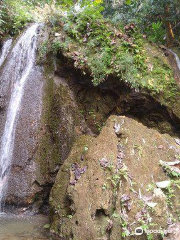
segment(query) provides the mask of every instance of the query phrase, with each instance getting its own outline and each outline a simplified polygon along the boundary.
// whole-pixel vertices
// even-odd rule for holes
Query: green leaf
[[[45,224],[44,227],[45,229],[49,229],[50,228],[50,224]]]
[[[132,1],[131,0],[127,0],[124,2],[128,5],[130,5]]]

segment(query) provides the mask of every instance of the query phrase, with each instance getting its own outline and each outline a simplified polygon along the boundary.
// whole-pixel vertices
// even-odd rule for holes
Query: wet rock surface
[[[37,149],[38,138],[38,134],[40,126],[41,115],[42,111],[42,105],[43,83],[43,75],[40,69],[38,67],[33,69],[33,70],[29,76],[26,86],[17,123],[13,156],[12,163],[11,172],[8,178],[9,178],[8,189],[6,197],[6,202],[9,204],[14,204],[24,205],[32,203],[35,193],[40,190],[38,187],[33,184],[36,179],[35,170],[36,170],[35,159],[35,153]]]
[[[35,184],[43,189],[44,189],[44,193],[37,194],[38,199],[42,194],[46,194],[42,197],[48,201],[48,195],[53,184],[57,173],[60,167],[69,154],[71,148],[76,135],[78,135],[80,120],[79,113],[71,90],[68,86],[65,80],[56,76],[52,76],[52,78],[47,80],[45,86],[43,100],[43,108],[41,120],[41,126],[38,139],[39,139],[38,146],[36,154],[36,180]]]
[[[3,111],[0,115],[1,124],[0,125],[1,141],[1,167],[5,174],[1,176],[2,186],[1,196],[6,203],[20,205],[32,203],[33,195],[38,190],[34,188],[33,184],[35,177],[35,159],[34,154],[37,147],[37,139],[42,109],[43,77],[42,68],[35,66],[36,39],[38,24],[32,24],[13,44],[12,48],[0,71],[0,93],[3,104]]]
[[[8,177],[8,188],[6,192],[6,203],[9,205],[24,206],[31,205],[37,201],[35,208],[38,210],[45,202],[48,203],[48,195],[60,166],[67,157],[74,139],[76,127],[79,123],[79,117],[76,108],[76,104],[66,82],[54,75],[53,71],[48,71],[36,65],[31,71],[27,80],[21,105],[16,121],[16,125],[14,147],[12,162],[11,171]],[[1,122],[0,127],[1,136],[3,134],[6,118],[11,89],[13,88],[15,76],[13,75],[15,71],[20,74],[22,70],[18,64],[19,59],[14,59],[9,58],[1,71],[0,95],[1,107],[0,118]],[[26,64],[22,62],[22,68]]]

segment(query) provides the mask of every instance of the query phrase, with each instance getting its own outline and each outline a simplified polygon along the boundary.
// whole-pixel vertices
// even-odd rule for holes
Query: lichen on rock
[[[180,146],[175,142],[173,138],[166,134],[161,134],[155,130],[149,129],[137,121],[127,117],[111,115],[98,137],[88,136],[82,135],[74,144],[71,153],[65,161],[57,175],[55,183],[52,189],[50,197],[51,213],[51,232],[58,235],[63,239],[76,239],[80,240],[91,239],[146,239],[150,234],[150,230],[157,229],[167,229],[169,222],[178,221],[178,214],[176,210],[178,209],[178,188],[179,184],[178,179],[172,179],[167,176],[159,162],[161,160],[168,162],[174,161],[180,155]],[[74,178],[74,164],[84,170],[76,182],[72,182]],[[157,188],[156,182],[171,180],[171,187],[164,189]],[[136,227],[143,227],[148,232],[139,237],[134,234]],[[161,234],[155,234],[153,239],[161,239]]]

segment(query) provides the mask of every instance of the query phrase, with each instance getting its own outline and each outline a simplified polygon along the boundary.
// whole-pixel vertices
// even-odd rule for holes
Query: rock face
[[[45,86],[43,101],[43,111],[41,119],[41,127],[39,133],[39,137],[38,148],[36,152],[36,180],[35,184],[42,187],[42,193],[46,195],[45,198],[48,199],[48,195],[51,187],[54,182],[57,173],[60,167],[68,155],[72,146],[75,136],[75,131],[77,135],[77,133],[80,120],[73,94],[69,87],[64,79],[57,76],[53,77],[48,79]],[[40,194],[37,194],[37,198],[41,197],[41,191]]]
[[[151,230],[166,230],[172,223],[178,219],[179,189],[178,173],[172,172],[162,166],[160,162],[172,162],[180,155],[180,147],[174,139],[166,134],[163,135],[155,130],[149,129],[140,123],[130,118],[126,117],[111,116],[102,130],[99,136],[95,137],[83,135],[76,141],[69,156],[60,169],[50,195],[51,213],[51,222],[52,220],[51,232],[57,235],[62,239],[76,239],[80,240],[103,239],[111,240],[124,239],[148,239],[153,239],[161,239],[161,233],[156,233],[152,234]],[[158,188],[155,183],[163,181],[170,181],[170,185],[164,189]],[[138,226],[144,229],[144,233],[138,237],[135,233],[135,230]]]
[[[9,185],[6,202],[10,204],[28,205],[36,202],[38,208],[43,205],[44,201],[48,200],[48,194],[53,183],[60,166],[67,157],[71,148],[75,135],[75,131],[78,131],[78,126],[80,121],[76,105],[73,98],[71,90],[68,87],[64,79],[49,74],[48,77],[41,73],[35,79],[35,71],[33,77],[28,81],[27,88],[24,95],[23,103],[21,107],[21,112],[17,127],[13,162],[12,169],[9,179]]]
[[[11,171],[8,177],[8,188],[6,192],[6,202],[10,205],[28,205],[37,202],[39,207],[44,201],[48,199],[48,194],[60,165],[66,159],[71,147],[74,137],[77,123],[79,124],[78,114],[74,100],[70,90],[64,80],[57,77],[50,70],[48,73],[39,66],[33,66],[26,83],[20,109],[16,121],[15,137]],[[0,73],[0,110],[1,108],[0,117],[0,133],[3,134],[11,90],[13,86],[14,72],[19,60],[18,57],[14,63],[11,58],[7,59]],[[10,58],[12,53],[10,52]]]
[[[169,232],[169,234],[162,240],[179,240],[180,238],[180,234],[179,236],[180,230],[180,223],[176,223],[178,224],[174,224],[170,226],[168,230]]]
[[[34,64],[31,70],[26,83],[20,107],[16,121],[14,148],[13,153],[11,171],[8,177],[8,187],[6,193],[6,203],[10,205],[22,206],[36,203],[38,208],[48,201],[48,195],[60,166],[67,157],[71,148],[74,138],[81,130],[77,129],[81,122],[72,91],[68,86],[65,79],[54,76],[54,70],[52,66],[52,61],[50,60],[48,65],[43,68]],[[7,111],[12,89],[17,76],[16,75],[20,76],[25,67],[27,57],[23,51],[20,59],[18,53],[21,49],[14,51],[14,47],[10,52],[5,62],[0,70],[0,134],[3,134]],[[41,36],[45,41],[48,36],[48,31],[43,32],[42,28],[38,30],[39,37],[38,41],[40,46]]]
[[[4,153],[4,160],[1,158],[2,167],[7,165],[8,167],[7,181],[3,179],[3,185],[2,190],[5,184],[6,186],[5,201],[12,205],[12,203],[19,204],[27,204],[31,202],[34,194],[38,189],[32,185],[35,179],[35,152],[37,147],[38,135],[42,110],[42,102],[44,78],[41,68],[35,65],[36,38],[39,26],[35,24],[28,28],[16,42],[10,51],[0,71],[0,105],[3,110],[0,115],[0,131],[1,137],[0,141],[2,147],[1,152],[1,156],[3,156],[3,149],[9,152],[9,155]],[[12,122],[11,126],[5,124],[10,117],[12,117]],[[3,134],[7,125],[10,131],[6,131],[6,135]],[[9,175],[9,167],[11,171]]]
[[[42,104],[43,88],[44,82],[43,75],[39,68],[35,68],[29,77],[25,88],[24,95],[22,101],[20,112],[17,122],[15,137],[13,156],[12,163],[11,171],[9,177],[8,184],[8,188],[6,196],[6,201],[10,204],[17,204],[21,205],[32,203],[35,193],[40,190],[39,187],[35,186],[34,182],[36,178],[35,172],[36,168],[35,159],[35,153],[37,149],[38,137],[42,112]]]

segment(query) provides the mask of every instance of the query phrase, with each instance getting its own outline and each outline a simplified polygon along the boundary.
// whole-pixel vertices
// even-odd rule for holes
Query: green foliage
[[[10,7],[10,11],[12,15],[11,14],[12,18],[12,23],[13,33],[16,33],[24,27],[27,23],[28,22],[29,22],[33,19],[32,16],[28,10],[29,9],[25,6],[21,5],[21,2],[17,2],[19,1],[15,2],[12,2],[11,6]]]
[[[46,4],[50,4],[54,1],[52,0],[24,0],[26,1],[21,1],[21,3],[26,5],[29,6],[33,7],[38,5],[39,6],[44,6]]]
[[[162,161],[160,161],[160,165],[161,165],[168,176],[173,179],[175,178],[179,178],[180,177],[180,173],[176,172],[172,167],[166,164]]]
[[[165,32],[166,26],[165,24],[166,20],[170,21],[174,30],[176,34],[176,39],[178,39],[180,31],[180,27],[179,23],[180,13],[179,11],[180,3],[178,0],[173,1],[169,0],[144,0],[124,1],[118,4],[114,5],[114,2],[105,0],[105,5],[104,3],[105,9],[104,14],[108,17],[115,23],[119,23],[125,25],[132,22],[136,24],[143,33],[146,34],[149,39],[154,42],[165,42],[166,30]],[[169,11],[168,16],[164,11],[167,6]]]
[[[49,224],[45,224],[44,227],[46,229],[50,229],[51,225]]]
[[[68,215],[67,218],[71,220],[73,217],[72,215]]]
[[[116,78],[125,82],[131,87],[136,89],[143,88],[149,89],[152,95],[162,94],[166,100],[175,99],[177,91],[172,72],[167,66],[162,65],[159,59],[153,59],[153,67],[150,72],[148,68],[148,62],[144,46],[144,40],[138,32],[136,27],[126,32],[119,26],[112,25],[110,21],[104,18],[103,14],[107,12],[102,5],[102,2],[98,0],[94,1],[86,0],[80,2],[78,7],[74,7],[72,1],[54,1],[48,0],[32,1],[30,0],[26,1],[4,0],[1,5],[0,14],[0,23],[2,34],[16,34],[29,22],[33,20],[33,14],[37,6],[40,11],[44,11],[50,24],[54,27],[54,32],[63,31],[65,35],[63,40],[55,37],[52,41],[51,47],[48,42],[41,45],[40,50],[40,57],[45,56],[50,49],[56,55],[60,51],[72,54],[75,61],[74,66],[81,69],[84,74],[91,73],[92,81],[95,86],[99,85],[104,81],[111,77]],[[137,24],[140,24],[141,12],[147,13],[150,1],[139,6],[139,0],[136,1],[128,1],[120,7],[119,13],[123,16],[122,12],[129,14],[130,12],[133,17]],[[161,41],[162,43],[165,32],[161,20],[157,20],[146,27],[148,30],[149,39],[154,42]],[[133,8],[139,9],[137,17],[137,12],[132,14]],[[76,51],[76,57],[74,57],[74,51]],[[159,8],[163,8],[163,3]],[[66,11],[61,10],[65,7]],[[153,6],[154,11],[157,9]],[[124,20],[124,23],[129,22]],[[119,31],[120,37],[117,34]],[[67,5],[69,8],[67,12]]]
[[[5,23],[4,19],[5,19],[6,10],[3,5],[2,7],[1,5],[0,12],[0,26],[1,26]]]
[[[8,13],[8,9],[6,5],[5,5],[3,1],[0,6],[0,21],[1,35],[2,35],[6,32],[7,26],[7,22],[6,24]]]
[[[175,193],[174,195],[175,190],[173,189],[171,185],[173,184],[171,183],[167,188],[165,191],[166,196],[166,200],[169,207],[173,208],[173,204],[172,199],[173,198],[175,197]]]
[[[53,42],[52,46],[52,50],[54,54],[58,54],[57,53],[59,50],[60,49],[62,48],[63,50],[64,46],[63,43],[59,41],[54,41],[56,42]]]
[[[40,61],[42,62],[44,58],[45,58],[48,51],[48,43],[49,42],[45,41],[39,46],[38,52],[39,50],[39,55],[38,56]]]
[[[101,5],[87,5],[79,11],[77,11],[73,8],[65,15],[62,14],[57,17],[58,21],[54,27],[54,34],[60,31],[63,35],[62,39],[58,38],[53,40],[51,47],[52,52],[56,55],[60,51],[66,54],[74,59],[74,67],[82,70],[83,74],[90,72],[93,84],[96,86],[107,80],[109,78],[114,77],[125,82],[131,87],[138,89],[144,88],[149,90],[151,95],[160,97],[162,95],[165,101],[172,101],[176,98],[177,90],[176,84],[174,80],[172,71],[167,65],[163,65],[161,59],[154,58],[149,61],[144,46],[146,42],[135,26],[130,29],[125,31],[114,26],[110,22],[103,18]],[[164,30],[157,33],[162,26],[161,22],[152,24],[154,34],[154,38],[158,35],[159,40],[164,34]],[[152,64],[152,69],[149,69],[149,64]],[[61,31],[58,26],[61,25]]]
[[[18,33],[26,24],[26,23],[31,21],[32,20],[32,16],[30,13],[28,5],[26,5],[25,6],[24,1],[5,0],[1,3],[0,14],[0,23],[2,34],[8,34],[12,35]]]
[[[162,22],[158,21],[159,22],[153,22],[147,32],[149,36],[149,39],[150,41],[158,43],[158,42],[163,43],[164,43],[165,34],[165,30],[162,25]]]
[[[1,30],[0,34],[3,35],[8,34],[12,35],[16,34],[22,30],[27,23],[33,21],[34,21],[34,10],[38,7],[44,7],[45,4],[51,4],[53,0],[37,0],[39,1],[33,0],[2,0],[0,4],[0,24]]]
[[[85,60],[81,59],[76,60],[75,66],[81,68],[86,64],[87,64],[91,71],[91,74],[93,78],[93,84],[97,85],[106,80],[109,75],[116,75],[128,82],[134,81],[134,75],[140,67],[144,66],[143,62],[145,58],[141,58],[141,45],[134,44],[132,48],[131,44],[123,40],[120,47],[113,43],[114,33],[108,26],[108,22],[104,20],[101,14],[102,8],[99,6],[91,6],[78,13],[70,12],[68,17],[64,18],[64,30],[68,35],[72,39],[78,42],[84,46],[85,50],[83,55],[87,56]]]

